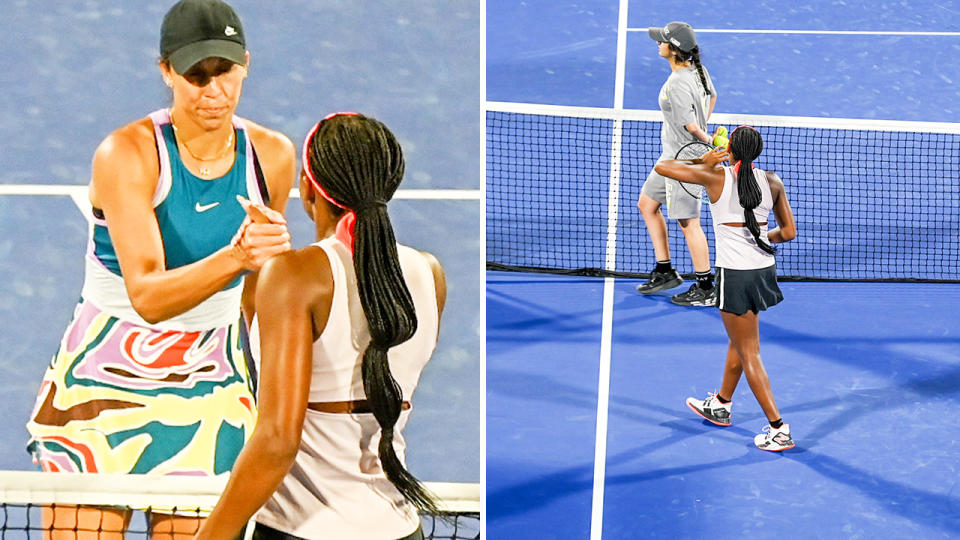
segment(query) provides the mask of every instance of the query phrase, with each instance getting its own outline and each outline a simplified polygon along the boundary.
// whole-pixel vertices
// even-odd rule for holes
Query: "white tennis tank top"
[[[759,248],[752,234],[746,227],[733,227],[722,224],[727,223],[745,223],[744,208],[740,205],[737,186],[737,179],[732,167],[724,166],[724,182],[721,194],[717,201],[710,203],[710,207],[715,236],[716,268],[743,270],[765,268],[775,264],[774,256],[765,252]],[[773,205],[773,198],[765,172],[759,169],[752,169],[761,191],[761,202],[753,211],[758,223],[768,222]],[[760,225],[760,238],[768,243],[768,225]]]
[[[323,413],[307,409],[299,451],[294,464],[278,489],[256,516],[257,521],[284,532],[308,539],[337,538],[392,540],[411,534],[420,525],[416,507],[407,502],[386,478],[381,468],[377,452],[380,428],[372,414]],[[313,372],[309,401],[340,401],[365,399],[361,376],[362,354],[369,342],[369,332],[360,303],[351,254],[341,242],[332,237],[315,244],[324,249],[330,261],[334,283],[333,299],[326,327],[313,347]],[[403,391],[403,400],[410,400],[423,369],[435,348],[438,332],[438,312],[435,280],[427,259],[413,248],[397,245],[403,276],[414,302],[418,323],[414,337],[388,351],[391,371]],[[411,411],[402,411],[394,430],[394,446],[401,462],[405,463],[405,442],[402,432]],[[259,339],[252,339],[256,356],[259,360]],[[250,336],[258,336],[255,327]]]

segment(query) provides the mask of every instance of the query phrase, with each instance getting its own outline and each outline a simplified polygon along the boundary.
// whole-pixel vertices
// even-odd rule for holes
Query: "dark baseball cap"
[[[661,28],[652,27],[648,29],[649,36],[656,41],[661,42],[670,43],[677,47],[684,52],[689,52],[697,45],[694,31],[690,25],[684,22],[670,22],[665,27]]]
[[[226,59],[237,64],[245,64],[246,45],[242,24],[239,17],[231,6],[220,0],[180,0],[165,15],[161,28],[160,52],[162,58],[167,59],[177,73],[184,74],[196,63],[208,57],[218,57]]]

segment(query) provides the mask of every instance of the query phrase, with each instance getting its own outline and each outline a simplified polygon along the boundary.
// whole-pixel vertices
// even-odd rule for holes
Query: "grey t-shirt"
[[[659,96],[659,105],[663,115],[663,124],[661,132],[662,152],[661,159],[674,159],[678,150],[684,145],[698,139],[683,127],[694,122],[705,132],[707,131],[707,117],[711,97],[717,94],[705,65],[703,69],[707,84],[713,95],[708,95],[703,88],[696,67],[692,65],[672,72],[662,87]]]

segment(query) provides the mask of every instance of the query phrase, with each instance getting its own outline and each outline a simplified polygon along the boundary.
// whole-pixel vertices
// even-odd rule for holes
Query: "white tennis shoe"
[[[779,428],[775,429],[768,425],[763,428],[761,433],[755,436],[754,442],[757,447],[763,450],[779,452],[793,448],[795,444],[790,432],[789,424],[784,424]]]
[[[686,403],[692,410],[705,419],[716,425],[724,427],[731,425],[731,421],[732,401],[725,404],[720,402],[716,393],[709,393],[705,400],[700,400],[693,398],[687,398]]]

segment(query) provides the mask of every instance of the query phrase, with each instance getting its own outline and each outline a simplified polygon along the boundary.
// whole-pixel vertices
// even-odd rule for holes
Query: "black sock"
[[[668,272],[672,270],[672,264],[670,259],[663,261],[657,261],[654,271],[664,273]]]
[[[706,272],[696,272],[696,277],[697,283],[699,288],[703,290],[709,290],[713,288],[713,276],[709,270]]]
[[[731,402],[731,400],[723,398],[721,395],[717,394],[716,396],[718,400],[721,404],[726,404]]]
[[[775,429],[779,429],[783,424],[782,418],[780,418],[774,421],[769,421],[771,428]]]

